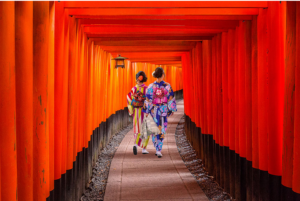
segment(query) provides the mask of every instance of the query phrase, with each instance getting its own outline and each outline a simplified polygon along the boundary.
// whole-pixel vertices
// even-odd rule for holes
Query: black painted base
[[[281,183],[281,177],[272,175],[267,172],[252,167],[252,162],[243,157],[226,147],[220,146],[213,140],[213,136],[208,134],[204,134],[201,132],[201,128],[197,128],[195,124],[191,120],[189,116],[186,116],[185,121],[185,130],[187,138],[195,150],[198,156],[203,162],[209,174],[214,176],[219,185],[237,201],[300,201],[300,194],[296,193],[290,188],[285,187]]]

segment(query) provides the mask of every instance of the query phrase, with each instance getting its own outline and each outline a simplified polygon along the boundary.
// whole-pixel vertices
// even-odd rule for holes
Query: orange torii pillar
[[[62,166],[62,137],[67,133],[63,133],[64,122],[64,110],[63,106],[64,100],[63,87],[64,63],[64,10],[63,6],[64,2],[55,2],[55,44],[54,42],[55,47],[54,56],[55,71],[54,93],[55,91],[54,98],[54,157],[54,180],[55,178],[54,185],[54,200],[60,200],[63,193],[63,184],[61,184]]]
[[[218,139],[216,134],[217,130],[216,128],[217,126],[217,105],[216,86],[216,77],[217,67],[216,46],[216,37],[213,37],[212,42],[212,121],[213,119],[212,123],[213,145],[214,143],[213,152],[213,162],[214,166],[217,166],[217,161],[216,150],[217,144],[216,144]],[[213,174],[214,178],[217,178],[218,173],[218,169],[216,168],[214,168],[214,170]]]
[[[224,183],[223,154],[223,105],[223,101],[222,80],[222,36],[223,35],[219,34],[216,37],[216,46],[217,48],[216,53],[217,58],[216,75],[216,87],[217,107],[217,136],[218,140],[216,148],[217,158],[217,162],[219,169],[217,177],[217,181],[219,182],[222,187],[224,187]]]
[[[2,28],[0,32],[0,72],[1,76],[0,83],[0,111],[1,109],[0,118],[1,123],[0,126],[0,200],[5,201],[9,201],[18,200],[17,179],[17,163],[16,124],[16,103],[15,80],[15,2],[0,2],[0,27]]]
[[[298,2],[297,1],[296,11],[297,9],[296,18],[296,42],[296,56],[295,81],[295,85],[298,86],[295,90],[295,108],[294,115],[295,113],[294,126],[295,124],[294,131],[294,154],[293,171],[292,186],[292,190],[297,193],[297,199],[300,199],[300,148],[299,143],[300,145],[300,87],[299,89],[300,83],[300,40],[299,36],[300,30],[300,3]]]
[[[282,182],[283,188],[282,193],[282,197],[288,198],[289,200],[293,200],[292,194],[292,190],[293,166],[293,160],[294,145],[294,130],[297,126],[294,125],[295,113],[294,115],[295,109],[295,93],[294,89],[295,85],[295,79],[296,53],[295,55],[296,49],[296,2],[291,2],[287,4],[286,11],[286,20],[285,57],[285,64],[284,73],[285,77],[284,90],[284,108],[283,131],[283,146],[282,177]]]
[[[223,106],[223,145],[224,145],[221,149],[223,150],[223,154],[221,155],[223,162],[223,170],[224,178],[223,185],[226,192],[230,192],[230,185],[229,180],[230,182],[229,175],[229,108],[228,93],[229,89],[228,84],[228,33],[226,32],[222,32],[222,86],[223,98],[222,102]]]
[[[62,200],[67,199],[65,200],[69,199],[68,195],[67,194],[68,190],[67,187],[71,187],[70,186],[69,182],[71,181],[71,172],[69,171],[67,175],[67,166],[68,160],[67,162],[68,147],[71,146],[68,142],[68,137],[70,137],[70,133],[66,132],[68,131],[68,126],[67,128],[68,122],[68,72],[69,58],[68,60],[69,54],[69,33],[68,10],[66,9],[63,16],[64,20],[60,19],[59,23],[64,24],[61,26],[64,26],[63,33],[64,42],[63,47],[63,64],[62,68],[63,73],[62,82],[63,82],[62,89],[62,109],[61,107],[62,113],[62,129],[61,127],[62,135],[62,143],[61,164],[61,178]],[[62,2],[57,2],[60,3]]]
[[[228,38],[228,46],[227,44],[228,52],[228,85],[228,109],[229,111],[228,116],[229,148],[229,171],[230,179],[229,177],[230,183],[230,194],[235,196],[235,156],[235,103],[235,72],[235,53],[236,55],[235,48],[235,30],[231,29],[230,29],[227,36]]]
[[[239,38],[240,34],[239,32],[240,28],[236,26],[235,35],[235,57],[234,55],[235,63],[234,68],[235,74],[235,78],[234,83],[235,81],[234,95],[235,109],[234,107],[235,117],[235,165],[235,178],[234,176],[235,182],[235,195],[234,195],[236,199],[240,194],[240,181],[239,183],[240,177],[239,172],[240,168],[239,163],[239,153],[240,149],[239,142],[239,123],[240,119],[239,114],[240,107],[239,106],[239,60]]]
[[[33,130],[34,132],[33,125],[33,2],[15,2],[16,22],[16,28],[15,32],[16,42],[15,44],[16,48],[15,57],[16,55],[16,106],[17,114],[16,112],[17,135],[18,171],[18,200],[22,201],[33,200]]]
[[[196,128],[194,130],[194,135],[193,139],[195,139],[193,143],[199,157],[203,158],[203,134],[202,136],[203,131],[201,126],[203,122],[202,123],[203,117],[203,86],[203,69],[202,48],[202,43],[198,42],[193,52],[193,79],[194,95],[195,101],[194,99],[193,103],[199,103],[197,104],[193,104],[194,109],[195,113],[194,120]]]
[[[202,126],[201,128],[201,132],[203,148],[202,147],[203,152],[203,156],[202,157],[206,168],[208,168],[208,152],[209,144],[207,143],[208,137],[208,123],[207,125],[208,117],[207,119],[208,112],[207,103],[208,105],[207,98],[207,87],[208,89],[207,82],[207,72],[209,67],[210,69],[208,58],[208,48],[205,43],[205,41],[202,41],[201,51],[202,53],[201,57],[202,61],[202,84],[203,88],[202,93],[202,103],[203,101],[202,108],[203,114],[201,117]]]
[[[252,188],[253,186],[252,193],[252,200],[254,201],[258,201],[259,199],[259,181],[260,177],[259,176],[259,147],[258,126],[258,54],[257,33],[257,16],[253,16],[252,25],[252,36],[251,34],[252,42],[252,61],[251,59],[252,71]]]
[[[245,130],[246,132],[244,133],[246,144],[246,160],[244,166],[244,172],[242,172],[242,177],[246,182],[246,199],[248,200],[252,200],[252,61],[252,42],[251,33],[252,35],[251,28],[252,26],[251,21],[244,21],[245,30],[244,34],[245,46],[245,59],[244,63],[245,67],[245,90],[244,94],[245,98],[245,106],[244,110],[245,114]]]
[[[49,24],[49,2],[33,2],[33,50],[33,84],[34,88],[33,93],[33,112],[34,116],[33,123],[33,159],[33,186],[34,190],[33,199],[39,201],[45,200],[49,195],[49,132],[47,132],[46,120],[48,109],[48,96],[47,98],[48,85],[47,81],[48,73],[48,42],[49,30],[48,32]],[[46,37],[47,40],[42,40]]]
[[[269,38],[269,50],[270,48],[269,57],[269,69],[268,73],[269,77],[269,96],[268,127],[269,136],[268,141],[268,148],[269,154],[268,165],[269,181],[269,185],[270,193],[269,191],[270,200],[275,201],[279,201],[281,192],[282,159],[282,152],[283,124],[284,90],[284,43],[284,38],[285,27],[283,26],[285,23],[284,11],[286,6],[286,2],[268,2],[269,10],[268,17],[269,29],[270,33]]]
[[[259,159],[260,181],[259,183],[260,187],[260,199],[264,200],[268,200],[267,194],[268,174],[267,176],[268,164],[268,131],[267,127],[268,121],[268,81],[267,83],[268,77],[268,66],[267,62],[268,56],[267,52],[268,46],[267,46],[269,38],[267,34],[268,27],[267,18],[267,9],[259,9],[259,14],[257,17],[257,33],[258,55],[258,115],[258,119],[259,153]]]
[[[212,123],[213,125],[212,112],[212,61],[212,41],[210,40],[206,40],[202,42],[203,52],[203,60],[205,61],[206,69],[206,74],[203,75],[206,76],[206,92],[205,96],[206,100],[206,111],[207,131],[206,135],[207,134],[206,138],[207,138],[205,142],[207,145],[206,152],[207,150],[207,167],[206,167],[211,176],[212,175],[213,175],[213,131]]]
[[[49,1],[49,34],[48,55],[48,97],[47,128],[48,126],[47,131],[49,131],[49,181],[50,201],[52,201],[54,197],[54,143],[54,33],[55,7],[54,2]]]
[[[75,188],[70,189],[71,187],[76,181],[73,176],[75,173],[75,166],[76,164],[74,159],[74,155],[75,135],[75,120],[76,114],[75,116],[76,106],[76,68],[77,68],[76,63],[76,22],[73,17],[68,16],[69,24],[69,44],[68,49],[69,53],[68,56],[69,60],[68,67],[68,108],[67,131],[68,135],[67,148],[67,187],[68,191],[67,198],[70,200],[75,200]]]

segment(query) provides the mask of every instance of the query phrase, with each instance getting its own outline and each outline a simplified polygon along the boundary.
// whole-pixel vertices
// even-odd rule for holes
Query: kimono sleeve
[[[131,91],[128,93],[127,98],[127,104],[130,117],[133,113],[133,108],[132,104],[133,94],[135,93],[136,89],[134,86]]]
[[[151,111],[153,107],[153,103],[152,105],[153,99],[153,84],[150,84],[147,89],[146,92],[146,98],[144,102],[143,112],[149,114]]]
[[[171,86],[168,84],[166,88],[168,91],[167,97],[168,101],[168,116],[172,113],[177,111],[177,107],[175,98],[174,93]]]

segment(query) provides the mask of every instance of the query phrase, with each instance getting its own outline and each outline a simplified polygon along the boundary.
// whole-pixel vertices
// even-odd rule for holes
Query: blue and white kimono
[[[146,92],[146,99],[144,103],[143,112],[147,113],[148,114],[150,113],[153,118],[154,122],[156,123],[161,133],[157,135],[152,135],[152,140],[157,151],[161,151],[163,143],[164,137],[164,135],[166,132],[167,127],[168,123],[167,117],[171,115],[172,113],[177,111],[176,101],[175,100],[174,93],[169,83],[162,81],[159,84],[156,80],[155,82],[149,85]]]

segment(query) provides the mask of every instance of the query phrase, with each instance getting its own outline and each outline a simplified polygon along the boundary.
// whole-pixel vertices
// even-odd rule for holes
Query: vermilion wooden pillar
[[[201,119],[202,107],[201,107],[203,104],[201,97],[202,95],[202,87],[201,89],[203,79],[197,79],[198,75],[200,78],[202,74],[202,65],[199,63],[203,60],[200,57],[201,52],[199,50],[199,45],[202,45],[198,42],[196,46],[193,50],[192,63],[193,67],[192,72],[193,81],[192,84],[192,88],[194,97],[193,102],[199,102],[199,103],[196,107],[196,104],[192,106],[195,108],[193,123],[194,122],[196,126],[200,128],[202,125]],[[198,133],[195,134],[198,135]],[[198,101],[200,101],[201,99],[201,102]]]
[[[21,201],[33,200],[33,134],[32,136],[33,130],[33,2],[15,2],[16,22],[15,34],[16,40],[15,47],[16,67],[16,106],[17,114],[16,112],[17,135],[18,171],[18,196]]]
[[[230,150],[235,150],[235,117],[235,73],[236,73],[234,69],[235,65],[235,30],[230,29],[228,32],[228,83],[228,112],[229,110],[228,117],[228,122],[229,142],[229,146]]]
[[[245,169],[246,189],[246,199],[248,200],[252,200],[252,62],[252,44],[251,33],[252,35],[251,28],[251,21],[245,21],[245,76],[245,110],[244,108],[245,114],[245,123],[246,155]]]
[[[203,41],[203,46],[206,52],[207,61],[206,78],[206,94],[204,98],[206,99],[206,107],[207,115],[206,113],[207,125],[207,135],[208,133],[207,139],[205,143],[207,143],[207,149],[208,153],[207,158],[207,169],[210,175],[213,175],[213,116],[212,95],[212,41],[210,40],[207,40]]]
[[[74,159],[73,153],[74,147],[75,123],[74,124],[75,120],[76,94],[75,84],[76,66],[76,35],[77,37],[76,30],[76,23],[74,17],[69,17],[69,45],[68,49],[69,53],[68,56],[69,60],[68,69],[68,121],[67,127],[68,139],[67,164],[67,168],[68,170],[72,168]]]
[[[241,21],[240,20],[239,29],[239,46],[238,53],[239,57],[238,64],[239,88],[239,156],[245,158],[246,156],[246,147],[245,118],[245,55],[246,57],[245,46],[246,41],[245,34],[245,22]]]
[[[295,98],[295,70],[297,54],[296,54],[296,2],[288,2],[286,9],[286,26],[285,49],[285,62],[284,73],[285,77],[284,82],[284,108],[283,131],[283,143],[282,180],[282,184],[287,187],[292,188],[293,169],[293,165],[294,141],[294,136]]]
[[[216,136],[217,130],[216,131],[217,121],[216,104],[216,37],[213,37],[212,42],[212,117],[213,137],[214,140],[217,141],[217,134]]]
[[[229,30],[228,31],[228,47],[227,45],[228,51],[228,108],[229,112],[228,117],[228,121],[229,143],[229,169],[230,169],[229,173],[230,179],[229,177],[230,183],[230,193],[233,197],[235,194],[235,160],[235,135],[235,103],[236,105],[235,98],[235,78],[236,74],[235,69],[235,53],[236,55],[235,46],[235,30],[231,29]]]
[[[222,83],[222,87],[223,97],[222,101],[223,107],[223,129],[222,127],[223,133],[223,155],[222,153],[223,167],[224,180],[223,182],[224,188],[226,192],[230,192],[229,173],[229,106],[228,93],[229,89],[228,84],[228,33],[226,32],[222,32]]]
[[[294,152],[293,173],[293,179],[292,183],[293,187],[292,188],[294,192],[300,193],[300,145],[299,147],[300,141],[300,87],[299,89],[300,83],[300,36],[299,38],[300,28],[300,6],[299,2],[297,2],[296,9],[296,32],[298,35],[296,35],[296,56],[295,81],[295,86],[299,86],[295,88],[295,108],[294,115],[295,113],[294,126]]]
[[[235,61],[234,63],[235,79],[235,89],[234,93],[235,101],[235,139],[235,151],[238,155],[239,153],[239,113],[239,83],[238,85],[239,81],[239,39],[240,35],[239,31],[240,27],[237,27],[235,31],[235,53],[234,57]]]
[[[269,63],[270,67],[268,72],[269,76],[269,110],[268,115],[269,123],[268,121],[270,137],[269,138],[269,158],[268,162],[269,167],[268,170],[271,175],[281,176],[282,172],[282,153],[283,119],[284,85],[284,38],[283,34],[284,32],[283,25],[282,12],[282,8],[284,5],[279,2],[269,2],[269,6],[270,10],[268,14],[269,14],[270,34],[270,39],[269,48],[270,46]],[[273,41],[277,41],[276,43]]]
[[[267,33],[268,24],[266,23],[267,11],[263,9],[259,9],[259,14],[257,18],[258,34],[257,38],[258,50],[258,125],[259,147],[260,152],[259,157],[259,169],[267,171],[268,169],[268,148],[267,150],[268,144],[268,132],[267,128],[268,116],[268,102],[267,104],[268,96],[268,81],[267,83],[268,76],[267,72],[268,68],[268,62],[267,64],[268,54],[267,50],[268,46],[268,37]]]
[[[53,195],[54,185],[54,133],[54,27],[55,9],[54,2],[49,2],[49,34],[48,55],[48,112],[48,116],[47,121],[48,119],[49,135],[49,171],[50,169],[49,176],[50,181],[49,188]]]
[[[62,79],[62,106],[60,109],[62,112],[62,143],[61,164],[61,174],[63,175],[62,182],[66,182],[66,174],[67,166],[68,160],[67,162],[68,146],[68,136],[69,136],[67,127],[68,123],[68,72],[69,58],[68,60],[69,52],[69,33],[68,10],[65,10],[63,16],[64,20],[63,20],[58,23],[62,23],[64,27],[63,34],[64,41],[63,48],[63,65],[62,74],[63,72]]]
[[[258,201],[259,199],[259,190],[260,190],[259,186],[260,182],[259,181],[260,177],[259,166],[259,148],[258,127],[258,67],[258,61],[257,28],[257,16],[253,16],[252,25],[252,33],[251,37],[252,45],[252,58],[251,62],[252,68],[251,66],[252,74],[252,126],[252,158],[252,183],[252,200],[254,201]],[[250,170],[250,167],[246,167],[249,168]]]
[[[239,143],[240,137],[240,130],[239,132],[240,123],[239,125],[240,119],[240,113],[239,111],[241,110],[240,106],[240,102],[239,98],[240,94],[240,83],[239,85],[240,78],[239,74],[240,70],[239,61],[240,63],[240,55],[239,57],[240,51],[240,31],[241,27],[240,26],[236,28],[235,35],[235,63],[234,67],[235,73],[235,154],[235,177],[234,175],[235,181],[235,199],[240,199],[240,189],[241,191],[240,184],[240,155],[239,157],[240,151],[240,147]]]
[[[203,73],[202,77],[203,81],[203,91],[202,95],[203,107],[203,121],[202,119],[203,125],[203,129],[202,133],[204,134],[208,134],[207,127],[207,79],[208,61],[208,48],[206,43],[205,45],[205,41],[202,41],[201,46],[202,46],[201,50],[202,54],[202,69]],[[204,143],[205,147],[207,145],[205,141]]]
[[[222,80],[222,36],[223,35],[219,34],[215,37],[217,38],[216,42],[217,52],[217,67],[216,84],[217,110],[217,117],[218,121],[217,128],[217,132],[219,148],[219,151],[217,151],[219,165],[218,166],[220,169],[220,184],[223,188],[224,186],[224,168],[223,163],[224,165],[223,156],[223,145],[224,147],[223,138],[223,101]]]
[[[64,53],[63,49],[64,45],[64,13],[63,2],[55,2],[55,48],[54,55],[55,75],[54,102],[54,144],[54,162],[55,166],[54,179],[58,181],[55,184],[55,194],[60,197],[60,184],[58,180],[61,176],[62,171],[61,170],[62,149],[63,121],[63,83],[64,61]]]
[[[252,29],[251,27],[252,33],[251,37],[252,45],[252,58],[251,62],[252,68],[252,160],[252,164],[254,168],[259,169],[259,149],[258,128],[258,54],[257,33],[257,16],[254,16],[252,22]]]
[[[11,200],[17,200],[17,160],[16,127],[16,110],[15,77],[15,2],[0,2],[0,25],[1,29],[0,34],[0,72],[1,76],[0,83],[0,111],[1,109],[0,118],[1,123],[0,126],[0,149],[1,157],[0,155],[1,163],[1,189],[0,193],[2,201]]]
[[[207,111],[207,134],[208,134],[212,135],[213,133],[212,125],[213,121],[212,116],[212,41],[210,40],[205,40],[207,41],[203,41],[203,45],[206,47],[207,61],[207,69],[206,73],[208,74],[204,75],[207,77],[206,82],[207,89],[206,94]]]
[[[259,9],[259,14],[257,17],[257,33],[258,55],[258,67],[257,65],[258,71],[258,120],[259,154],[260,184],[260,200],[264,200],[269,201],[268,190],[268,177],[267,173],[268,169],[268,135],[269,135],[268,128],[268,114],[269,110],[268,97],[269,88],[268,77],[268,70],[269,66],[268,61],[269,60],[268,41],[269,40],[268,33],[267,12],[269,12],[265,9]]]
[[[203,64],[204,66],[203,61],[202,42],[198,42],[197,46],[196,47],[197,51],[197,55],[195,55],[195,60],[197,57],[198,62],[198,66],[194,66],[194,67],[199,69],[197,70],[198,74],[194,74],[194,79],[198,80],[197,83],[198,84],[194,86],[196,91],[198,92],[198,102],[200,103],[198,109],[198,111],[194,111],[197,113],[198,117],[199,127],[201,127],[201,132],[204,133],[205,133],[205,131],[204,126],[205,128],[204,122],[205,124],[204,117],[205,114],[204,109],[205,105],[205,101],[203,101],[204,97],[205,97],[204,92],[204,81],[203,77],[204,75]]]
[[[34,88],[33,93],[33,112],[34,116],[33,121],[33,129],[34,133],[33,138],[33,187],[34,189],[33,200],[45,200],[49,195],[49,132],[47,132],[46,120],[48,109],[48,99],[47,95],[48,89],[48,58],[49,14],[49,2],[33,2],[33,72],[33,84]],[[46,41],[44,38],[46,35]]]
[[[228,113],[229,115],[228,100],[228,93],[229,89],[228,84],[228,33],[226,32],[222,32],[222,86],[223,98],[222,102],[223,106],[223,126],[222,131],[223,129],[223,140],[224,146],[229,147],[229,127],[228,122],[229,124],[229,120]]]
[[[74,135],[73,139],[74,143],[73,148],[73,161],[76,161],[77,156],[78,144],[78,131],[79,133],[78,126],[78,107],[79,103],[78,92],[78,70],[79,72],[78,63],[78,53],[79,49],[78,38],[79,33],[78,32],[78,22],[76,19],[75,24],[75,34],[74,32],[75,37],[74,40],[71,36],[70,41],[75,40],[74,43],[75,50],[74,53],[69,53],[69,57],[73,57],[74,61],[70,61],[70,65],[74,63],[74,90],[74,106],[75,104],[74,111]],[[77,198],[76,195],[75,198]]]

